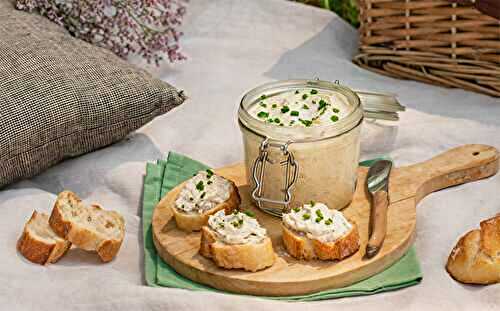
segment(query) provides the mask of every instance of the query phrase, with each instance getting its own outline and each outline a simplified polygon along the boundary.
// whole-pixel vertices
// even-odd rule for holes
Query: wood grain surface
[[[358,185],[352,203],[342,211],[349,218],[355,220],[359,228],[361,247],[357,253],[341,261],[299,261],[287,254],[282,243],[280,219],[261,212],[252,204],[243,164],[239,164],[215,170],[219,174],[234,181],[238,187],[242,198],[241,210],[252,210],[261,224],[267,229],[278,259],[272,267],[253,273],[240,270],[227,270],[219,268],[210,260],[198,254],[200,239],[200,232],[186,233],[177,229],[171,210],[182,184],[170,191],[157,205],[154,212],[152,222],[154,242],[160,256],[180,274],[194,281],[227,291],[255,295],[278,296],[297,295],[346,286],[367,278],[384,270],[403,256],[411,245],[415,237],[416,219],[416,204],[429,193],[448,187],[488,177],[495,174],[499,169],[498,152],[494,147],[483,145],[465,145],[446,152],[425,162],[392,170],[389,187],[389,203],[387,225],[387,233],[383,246],[377,255],[369,260],[364,257],[368,234],[370,207],[369,197],[365,187],[367,168],[360,167],[358,173]]]

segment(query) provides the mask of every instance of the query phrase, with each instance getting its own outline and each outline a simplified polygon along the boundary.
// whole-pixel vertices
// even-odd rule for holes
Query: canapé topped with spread
[[[201,171],[199,172],[185,183],[175,203],[177,209],[186,213],[203,213],[215,207],[216,205],[225,201],[229,198],[231,189],[231,183],[226,179],[213,173],[209,168],[205,171]]]
[[[260,226],[260,225],[251,212],[241,212],[236,210],[232,213],[226,215],[224,209],[210,216],[208,223],[209,227],[216,232],[217,236],[223,241],[228,244],[260,243],[266,236],[266,229]]]

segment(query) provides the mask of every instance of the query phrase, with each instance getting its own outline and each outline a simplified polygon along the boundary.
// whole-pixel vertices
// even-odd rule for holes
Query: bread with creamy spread
[[[283,221],[282,225],[283,233],[283,242],[288,253],[295,258],[307,260],[317,259],[326,260],[341,260],[355,253],[359,248],[359,235],[357,226],[355,222],[347,220],[340,211],[329,209],[325,204],[312,202],[299,208],[292,209],[289,213],[283,215]]]
[[[490,284],[500,282],[500,214],[492,218],[485,220],[480,223],[480,229],[473,230],[462,236],[453,249],[450,254],[447,262],[446,269],[451,276],[456,280],[463,283],[478,284]]]
[[[17,244],[17,247],[20,253],[27,259],[34,263],[44,265],[57,262],[69,249],[71,247],[71,243],[59,237],[51,228],[48,221],[49,219],[48,215],[34,211],[31,217],[25,225],[23,232]]]
[[[221,210],[230,213],[239,207],[241,200],[238,189],[233,182],[218,175],[209,170],[199,172],[194,176],[183,184],[182,188],[172,208],[177,227],[186,232],[199,231],[208,222],[209,216]]]
[[[202,226],[202,232],[200,250],[200,254],[207,258],[211,258],[217,266],[227,269],[242,269],[253,272],[264,269],[274,264],[275,259],[275,255],[270,238],[266,235],[266,229],[262,228],[254,217],[250,215],[236,211],[226,214],[224,209],[210,216],[207,226]]]
[[[118,212],[112,211],[107,211],[96,205],[85,206],[77,195],[70,191],[63,191],[58,196],[49,219],[50,226],[57,235],[64,239],[69,241],[79,248],[89,251],[95,251],[103,262],[107,262],[111,261],[119,251],[125,235],[125,222],[122,216]]]

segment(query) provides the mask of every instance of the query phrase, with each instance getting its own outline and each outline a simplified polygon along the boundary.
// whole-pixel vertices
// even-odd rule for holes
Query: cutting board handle
[[[445,188],[485,178],[496,174],[499,169],[499,151],[492,146],[476,144],[470,144],[454,148],[447,151],[424,162],[409,166],[404,169],[405,174],[397,177],[395,181],[399,183],[406,181],[406,183],[412,185],[410,191],[414,191],[417,203],[429,193]]]

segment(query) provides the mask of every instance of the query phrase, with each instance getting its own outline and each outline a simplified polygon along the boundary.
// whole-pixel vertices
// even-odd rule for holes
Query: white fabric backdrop
[[[163,117],[157,119],[126,140],[108,148],[62,163],[33,179],[20,182],[0,192],[0,257],[0,310],[143,310],[256,309],[332,310],[338,308],[345,310],[369,310],[401,308],[408,310],[437,309],[458,310],[462,309],[497,310],[500,303],[500,285],[484,287],[464,286],[450,279],[443,267],[450,250],[460,235],[478,225],[479,221],[500,211],[500,176],[442,191],[423,200],[418,208],[417,249],[425,278],[420,285],[399,291],[366,297],[340,299],[311,303],[287,303],[227,295],[202,293],[176,289],[150,288],[144,285],[140,208],[142,181],[146,162],[162,157],[170,150],[184,153],[215,167],[242,161],[242,148],[236,118],[237,105],[242,94],[251,87],[267,81],[290,78],[313,77],[339,81],[354,88],[393,92],[398,94],[402,103],[409,107],[397,128],[377,129],[374,125],[365,127],[363,146],[363,159],[382,153],[389,153],[399,166],[421,161],[454,146],[470,143],[486,143],[500,148],[500,100],[464,91],[440,88],[409,81],[400,81],[380,76],[355,67],[350,60],[357,48],[357,32],[331,12],[281,0],[191,0],[182,44],[189,60],[183,64],[149,69],[166,81],[186,90],[190,98],[183,106]],[[29,263],[16,252],[15,244],[23,225],[34,209],[49,213],[56,194],[63,189],[71,189],[90,201],[100,202],[107,208],[120,211],[125,217],[127,224],[126,238],[118,257],[110,264],[100,264],[94,255],[73,249],[58,264],[43,267]]]

